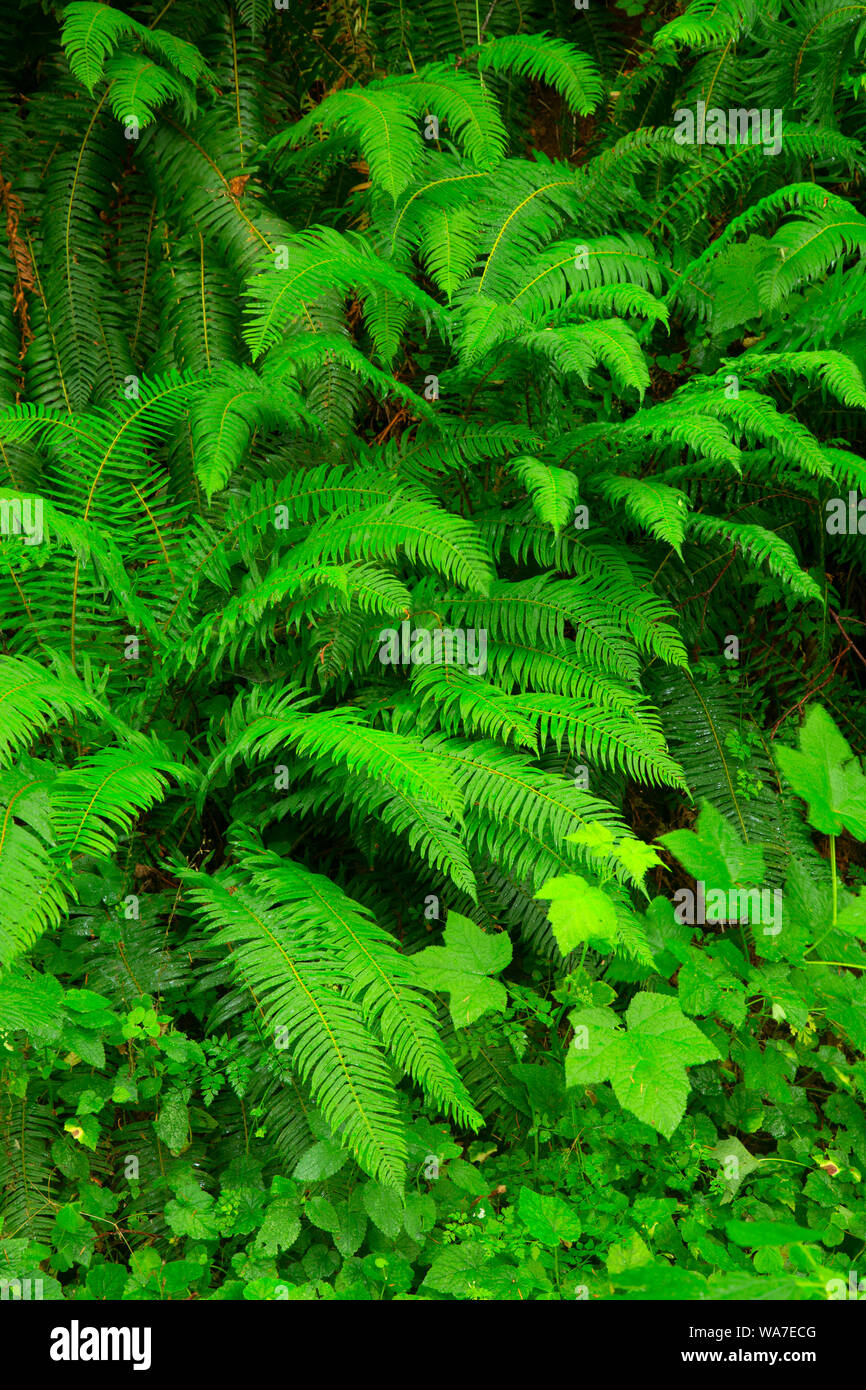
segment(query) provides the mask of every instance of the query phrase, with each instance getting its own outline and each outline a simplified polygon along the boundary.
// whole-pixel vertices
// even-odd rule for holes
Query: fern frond
[[[184,784],[196,780],[190,769],[169,759],[163,754],[110,749],[92,755],[58,775],[52,800],[53,817],[59,852],[67,862],[75,855],[90,854],[97,857],[111,855],[120,835],[127,835],[140,814],[165,797],[170,776]]]
[[[744,31],[750,30],[763,10],[756,0],[691,0],[684,12],[666,24],[653,35],[653,44],[660,49],[680,45],[692,48],[720,47],[738,39]]]
[[[0,767],[8,766],[14,754],[29,745],[50,726],[64,718],[70,718],[73,712],[85,713],[97,711],[100,707],[83,685],[69,678],[49,672],[33,660],[21,657],[0,656]]]
[[[243,882],[184,870],[182,878],[214,944],[230,947],[232,968],[254,998],[276,1045],[287,1047],[294,1068],[333,1129],[351,1146],[362,1166],[375,1177],[400,1190],[405,1180],[406,1151],[393,1081],[382,1050],[364,1021],[360,1001],[347,995],[351,980],[342,964],[324,952],[320,930],[287,894],[284,879],[272,885],[266,875],[260,887],[256,876]]]
[[[475,593],[485,593],[490,589],[492,570],[487,552],[474,527],[440,507],[420,498],[403,501],[398,493],[391,502],[334,518],[316,530],[295,554],[299,564],[327,562],[341,557],[346,560],[385,559],[394,560],[402,550],[413,560],[439,572]]]
[[[579,482],[576,475],[564,469],[551,466],[524,454],[509,461],[509,467],[525,486],[530,496],[534,510],[540,521],[551,526],[556,536],[573,517],[575,503],[579,494]]]
[[[492,585],[488,597],[481,599],[452,598],[449,604],[450,616],[463,626],[489,630],[495,637],[513,644],[523,643],[553,651],[561,645],[568,625],[573,628],[576,648],[596,666],[627,682],[638,679],[638,665],[632,644],[615,617],[611,617],[590,587],[577,580],[560,580],[550,574],[514,583],[498,580]]]
[[[432,208],[425,220],[425,228],[420,246],[421,258],[427,272],[436,286],[450,301],[475,264],[478,254],[479,221],[476,212],[471,208],[459,207],[453,210],[446,208]]]
[[[655,714],[642,704],[627,718],[611,710],[599,710],[594,704],[576,705],[570,696],[528,693],[515,698],[515,704],[525,719],[536,725],[543,741],[552,740],[558,749],[566,742],[574,753],[616,769],[621,769],[637,781],[687,788],[681,769],[669,755]]]
[[[321,428],[316,418],[305,406],[300,396],[282,381],[270,379],[265,381],[249,368],[225,366],[192,403],[190,424],[196,472],[208,499],[225,486],[234,471],[238,468],[255,428],[274,429],[290,426],[315,433]]]
[[[72,71],[92,94],[96,83],[102,77],[105,60],[124,36],[135,33],[140,27],[137,22],[121,12],[91,0],[74,0],[65,7],[62,35],[63,46]]]
[[[422,717],[427,705],[435,710],[440,726],[445,733],[456,734],[463,728],[467,731],[477,731],[488,738],[499,738],[505,745],[511,740],[535,753],[538,746],[538,736],[532,725],[521,713],[520,702],[480,676],[472,675],[459,668],[448,666],[418,667],[413,676],[412,690],[419,698]],[[406,710],[407,721],[414,721],[416,703],[414,699]]]
[[[166,102],[175,101],[184,107],[187,117],[194,115],[195,102],[187,87],[173,74],[156,66],[150,59],[140,55],[118,54],[105,62],[105,74],[109,81],[109,103],[114,114],[121,123],[144,129],[155,119],[157,109]]]
[[[545,82],[559,91],[571,109],[581,116],[587,116],[600,104],[604,95],[604,86],[601,75],[592,60],[573,45],[544,33],[523,33],[494,38],[466,55],[476,57],[480,71],[513,71]]]
[[[328,290],[378,287],[411,304],[436,315],[439,306],[405,275],[386,261],[377,258],[367,242],[356,235],[343,234],[327,227],[317,227],[303,233],[294,234],[275,249],[271,263],[260,260],[257,274],[250,280],[247,292],[248,312],[245,339],[254,359],[280,340],[292,321],[303,316],[310,325],[308,305]]]
[[[227,768],[239,757],[265,758],[281,747],[292,746],[300,754],[309,753],[316,757],[345,766],[351,771],[424,800],[433,799],[458,820],[462,813],[462,798],[447,770],[427,753],[418,740],[372,727],[358,712],[346,707],[319,713],[306,713],[292,706],[298,694],[290,690],[274,701],[272,711],[252,718],[220,753],[214,766],[221,764]]]
[[[0,1102],[0,1212],[4,1234],[10,1239],[25,1237],[35,1241],[46,1238],[54,1225],[57,1205],[51,1194],[51,1184],[55,1169],[50,1149],[57,1136],[56,1119],[50,1106],[15,1096],[5,1087]]]
[[[697,538],[723,538],[736,548],[741,548],[750,561],[766,564],[771,573],[784,582],[800,599],[823,601],[823,591],[814,579],[803,571],[790,545],[774,532],[758,526],[736,523],[703,514],[693,514],[689,520],[688,533]]]
[[[857,364],[842,352],[823,350],[824,351],[752,352],[743,354],[736,359],[736,372],[746,375],[748,381],[757,384],[764,384],[777,374],[785,377],[798,376],[832,394],[848,407],[866,408],[866,385]]]
[[[19,768],[0,777],[0,872],[4,886],[0,902],[0,964],[4,967],[31,947],[43,932],[59,925],[67,906],[66,885],[54,870],[51,855],[52,840],[49,792],[51,781],[47,766],[37,764],[30,769]]]
[[[594,483],[610,502],[621,504],[634,519],[656,536],[670,545],[680,554],[689,511],[687,497],[683,492],[653,480],[629,478],[601,473]]]
[[[263,890],[295,914],[298,921],[306,923],[338,958],[349,983],[342,992],[346,999],[359,1004],[366,1024],[374,1026],[399,1067],[419,1082],[435,1105],[453,1114],[458,1123],[476,1127],[481,1122],[450,1058],[442,1047],[427,1003],[415,983],[411,957],[402,956],[366,907],[352,899],[328,878],[272,853],[253,852],[240,859],[240,867],[249,872],[259,891]]]

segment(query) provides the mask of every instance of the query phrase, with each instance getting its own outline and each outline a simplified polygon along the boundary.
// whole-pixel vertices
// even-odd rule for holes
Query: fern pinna
[[[216,7],[137,5],[138,19],[89,0],[73,0],[37,38],[42,82],[1,117],[4,187],[2,407],[3,806],[0,1019],[101,1065],[81,1023],[90,990],[130,1009],[148,994],[169,1012],[182,995],[204,1039],[245,1021],[236,1061],[247,1080],[217,1099],[220,1156],[247,1151],[251,1106],[270,1161],[282,1164],[327,1132],[381,1183],[403,1188],[408,1158],[403,1077],[464,1130],[478,1128],[486,1080],[458,1068],[435,977],[415,957],[449,911],[552,970],[566,969],[540,891],[558,875],[578,873],[612,902],[611,944],[622,963],[647,957],[633,908],[656,861],[625,806],[636,785],[679,800],[727,786],[726,816],[741,817],[722,728],[725,702],[689,676],[691,658],[725,637],[706,601],[752,588],[763,604],[820,615],[829,598],[821,561],[823,500],[866,481],[851,435],[866,398],[859,314],[866,221],[853,200],[862,162],[855,28],[846,28],[840,99],[821,105],[820,82],[844,6],[695,4],[653,30],[631,69],[615,73],[612,16],[545,5],[453,6],[374,6],[341,58],[261,0]],[[163,1097],[157,1125],[78,1126],[95,1165],[134,1142],[154,1186],[163,1145],[214,1163],[217,1142],[180,1092]],[[673,113],[701,101],[726,106],[735,87],[784,116],[781,150],[769,159],[759,139],[682,144]],[[533,148],[530,97],[548,92],[558,133],[552,153]],[[786,832],[752,804],[751,827],[784,853]],[[788,56],[768,76],[762,54],[770,33]],[[147,1196],[131,1196],[147,1230],[160,1230]],[[815,40],[797,48],[818,7],[829,17]],[[48,1219],[37,1193],[21,1223]],[[67,991],[45,984],[62,959]]]

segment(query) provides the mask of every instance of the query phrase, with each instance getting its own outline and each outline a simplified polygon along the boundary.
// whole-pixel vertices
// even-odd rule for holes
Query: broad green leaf
[[[570,1085],[609,1080],[621,1105],[669,1138],[684,1115],[689,1088],[685,1067],[720,1057],[717,1049],[699,1028],[686,1018],[675,998],[641,991],[632,1001],[626,1013],[627,1033],[610,1030],[605,1010],[586,1010],[571,1016],[577,1028],[589,1018],[591,1044],[582,1050],[570,1047],[566,1061],[566,1083]]]
[[[551,526],[557,535],[573,516],[575,503],[579,494],[579,482],[576,475],[564,469],[548,465],[530,456],[523,455],[513,459],[510,466],[527,490],[535,513],[542,523]]]
[[[520,1216],[532,1236],[546,1245],[554,1247],[563,1241],[573,1242],[582,1234],[582,1223],[570,1205],[554,1194],[538,1193],[526,1187],[521,1187],[518,1208]]]
[[[615,852],[617,858],[628,874],[638,885],[642,885],[647,872],[652,868],[664,863],[654,848],[636,837],[623,836],[617,845]]]
[[[339,1224],[334,1231],[334,1243],[344,1259],[351,1258],[362,1245],[367,1228],[367,1217],[361,1192],[357,1188],[350,1192],[346,1200],[334,1204]]]
[[[196,1195],[185,1193],[183,1197],[171,1200],[166,1204],[165,1211],[166,1220],[172,1231],[178,1236],[188,1236],[195,1240],[216,1240],[220,1233],[220,1224],[213,1200],[207,1193],[201,1191]]]
[[[839,912],[836,923],[837,928],[862,939],[866,937],[866,890],[862,889],[856,897],[850,899]]]
[[[278,1198],[269,1204],[261,1227],[256,1237],[255,1248],[264,1254],[274,1256],[281,1251],[290,1249],[300,1233],[301,1227],[298,1201],[290,1198]]]
[[[518,1270],[490,1256],[489,1252],[475,1242],[448,1248],[437,1256],[420,1288],[452,1295],[457,1298],[468,1299],[481,1297],[506,1298],[514,1294]]]
[[[758,1249],[766,1247],[780,1247],[795,1243],[814,1243],[820,1239],[816,1232],[792,1223],[784,1222],[732,1220],[726,1223],[726,1231],[729,1239],[737,1245],[747,1249]]]
[[[25,1029],[31,1032],[49,1035],[59,1033],[59,1025],[63,1016],[63,991],[57,980],[52,975],[37,975],[27,978],[7,971],[0,980],[0,1031]]]
[[[673,854],[688,874],[712,888],[726,890],[737,885],[761,883],[763,875],[763,853],[760,848],[746,845],[724,817],[706,799],[700,802],[700,812],[694,830],[675,830],[659,836],[659,842]]]
[[[510,963],[512,956],[511,943],[506,933],[488,934],[470,920],[450,911],[444,933],[444,945],[430,947],[410,958],[418,971],[419,983],[432,990],[441,990],[450,993],[451,1014],[456,1026],[464,1028],[488,1011],[504,1012],[507,999],[505,986],[489,977],[499,972]]]
[[[394,1189],[374,1181],[370,1181],[361,1188],[364,1206],[368,1216],[386,1237],[393,1239],[397,1236],[403,1225],[403,1205],[398,1194]]]
[[[180,1091],[175,1089],[168,1092],[163,1100],[159,1115],[153,1126],[159,1139],[175,1154],[180,1152],[187,1145],[189,1134],[189,1123],[187,1106]]]
[[[565,874],[548,880],[534,896],[538,899],[549,900],[548,915],[556,942],[563,955],[567,955],[582,943],[594,937],[609,942],[616,938],[617,918],[613,902],[602,890],[589,884],[581,875]]]
[[[742,983],[723,961],[704,950],[688,948],[678,976],[678,998],[683,1011],[690,1015],[715,1015],[736,1029],[741,1028],[746,1016],[746,992]]]
[[[755,1158],[734,1135],[723,1140],[708,1152],[718,1161],[727,1190],[722,1200],[723,1204],[730,1202],[742,1183],[759,1166],[759,1160]]]
[[[610,1275],[618,1275],[627,1270],[639,1268],[651,1262],[653,1257],[648,1247],[637,1231],[632,1230],[627,1239],[613,1244],[608,1251],[605,1261]]]
[[[293,1170],[293,1177],[306,1182],[326,1179],[339,1172],[348,1160],[349,1152],[335,1140],[324,1140],[314,1144],[304,1152]]]
[[[832,719],[821,705],[811,705],[798,736],[799,749],[778,747],[775,753],[777,764],[796,794],[807,801],[807,813],[810,824],[821,833],[835,835],[846,829],[859,840],[866,840],[866,779],[854,754]]]

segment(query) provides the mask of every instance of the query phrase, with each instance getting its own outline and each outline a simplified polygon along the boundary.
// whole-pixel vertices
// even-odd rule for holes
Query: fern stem
[[[804,960],[803,965],[822,966],[834,966],[861,970],[866,969],[866,965],[851,962],[847,962],[824,960]]]

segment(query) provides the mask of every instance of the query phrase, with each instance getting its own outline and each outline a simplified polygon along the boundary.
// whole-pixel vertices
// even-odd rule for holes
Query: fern
[[[602,976],[642,984],[669,950],[667,909],[642,904],[659,863],[646,841],[707,798],[780,884],[795,853],[817,884],[823,875],[771,767],[770,746],[818,685],[857,748],[863,746],[859,538],[826,531],[825,502],[865,487],[859,440],[864,391],[861,26],[836,0],[695,2],[623,30],[614,12],[438,0],[281,11],[255,0],[202,12],[186,0],[121,10],[74,0],[10,50],[15,85],[0,123],[6,234],[0,268],[9,308],[0,327],[0,871],[0,1028],[29,1039],[1,1122],[25,1138],[0,1153],[16,1184],[3,1229],[45,1232],[79,1171],[117,1202],[113,1232],[163,1251],[192,1204],[212,1231],[211,1180],[256,1164],[274,1182],[318,1145],[334,1165],[348,1230],[358,1161],[369,1180],[409,1194],[424,1127],[445,1116],[461,1134],[488,1125],[487,1105],[517,1085],[489,1018],[458,1028],[414,959],[453,912],[483,941],[508,933],[507,1025],[520,1048],[529,980],[605,999]],[[782,148],[769,156],[759,140],[681,144],[676,111],[695,103],[781,112]],[[555,877],[577,880],[610,927],[575,958],[553,930],[539,893]],[[110,1045],[158,1055],[163,1090],[129,1100],[80,1017],[91,1007]],[[32,1061],[47,1038],[68,1059],[60,1085]],[[142,1185],[120,1184],[118,1156],[135,1143]]]
[[[321,958],[317,935],[304,920],[287,910],[265,882],[260,890],[206,876],[203,881],[189,876],[190,895],[214,933],[214,944],[230,945],[241,979],[257,998],[266,1023],[276,1037],[276,1029],[284,1030],[294,1065],[334,1129],[344,1133],[368,1171],[399,1188],[405,1178],[405,1154],[390,1077],[379,1048],[363,1021],[357,1004],[339,997],[343,973]]]
[[[493,39],[476,51],[479,70],[498,72],[510,70],[542,80],[558,90],[568,104],[580,115],[587,115],[602,101],[603,87],[600,75],[591,60],[570,45],[544,34],[517,34]]]

